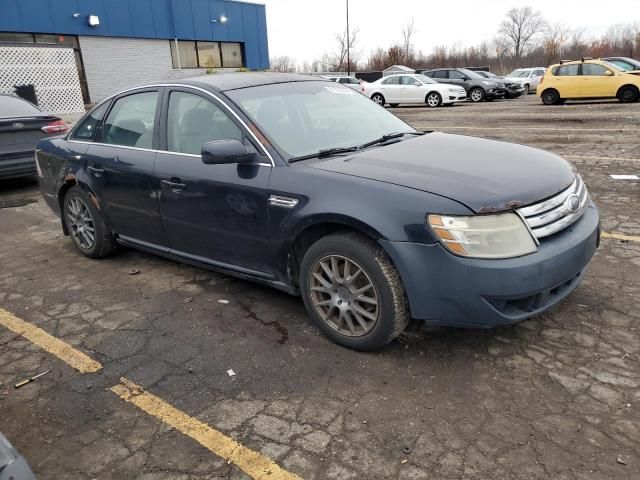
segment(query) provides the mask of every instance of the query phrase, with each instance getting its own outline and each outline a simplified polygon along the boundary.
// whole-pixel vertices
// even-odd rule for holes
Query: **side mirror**
[[[203,164],[243,164],[252,163],[256,160],[257,154],[248,150],[246,146],[240,141],[233,139],[226,139],[209,142],[204,144],[201,151]]]
[[[609,70],[606,70],[605,72],[605,76],[613,76],[613,72]]]
[[[415,81],[414,84],[415,86],[419,86],[423,85],[418,81]]]

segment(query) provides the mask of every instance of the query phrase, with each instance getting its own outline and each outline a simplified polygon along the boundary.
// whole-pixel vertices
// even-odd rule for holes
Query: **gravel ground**
[[[40,198],[33,180],[0,183],[0,306],[87,353],[105,366],[99,374],[82,374],[0,326],[0,428],[28,460],[40,479],[247,479],[244,473],[182,434],[124,402],[108,390],[124,376],[181,410],[277,461],[282,466],[306,479],[640,479],[640,242],[604,239],[582,285],[553,311],[517,325],[486,331],[428,328],[414,321],[400,338],[382,351],[368,354],[352,352],[330,343],[309,323],[300,300],[277,291],[124,248],[110,259],[96,261],[82,257],[62,234],[57,220]],[[640,236],[640,182],[611,180],[610,173],[640,174],[640,104],[623,105],[616,102],[578,103],[546,108],[531,96],[522,99],[435,109],[408,107],[391,109],[417,128],[501,139],[551,150],[570,159],[579,169],[601,211],[603,230]],[[51,367],[54,372],[16,391],[12,383]]]

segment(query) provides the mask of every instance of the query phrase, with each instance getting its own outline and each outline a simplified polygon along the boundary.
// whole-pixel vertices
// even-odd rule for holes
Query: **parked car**
[[[401,333],[411,317],[436,325],[490,327],[517,322],[551,308],[577,287],[599,242],[599,215],[580,177],[569,163],[554,154],[510,143],[449,134],[420,132],[354,90],[305,75],[266,73],[232,73],[161,82],[124,91],[95,106],[67,136],[43,140],[38,147],[41,193],[51,209],[62,217],[62,229],[83,255],[95,258],[107,256],[120,244],[269,285],[302,297],[311,319],[331,340],[350,348],[366,350],[380,348]]]
[[[542,67],[538,67],[534,68],[523,68],[512,71],[509,75],[505,76],[504,81],[512,83],[514,82],[522,84],[527,93],[535,93],[537,88],[541,81],[545,73],[546,69]]]
[[[640,71],[640,61],[631,58],[625,57],[607,57],[601,59],[603,60],[612,63],[621,69],[625,71]]]
[[[328,76],[324,77],[334,82],[342,84],[347,86],[357,91],[361,91],[361,82],[357,78],[350,76]]]
[[[389,104],[394,107],[400,104],[425,104],[430,107],[437,107],[443,105],[451,105],[457,102],[466,101],[467,96],[464,88],[451,84],[441,84],[423,75],[417,74],[404,74],[387,76],[371,83],[363,83],[361,87],[362,93],[379,105]]]
[[[509,82],[505,81],[503,77],[500,77],[491,72],[486,71],[482,71],[476,70],[477,73],[491,80],[499,82],[500,81],[505,83],[505,98],[512,99],[516,98],[525,94],[526,91],[525,88],[521,82]]]
[[[26,461],[2,433],[0,433],[0,479],[5,480],[37,480],[31,469]]]
[[[586,60],[566,62],[551,66],[547,71],[542,82],[538,88],[537,94],[546,105],[554,105],[563,103],[568,99],[609,98],[616,98],[625,103],[636,102],[640,97],[640,74],[632,72],[625,72],[609,62],[600,60]]]
[[[438,82],[443,83],[455,84],[464,88],[470,100],[474,102],[480,102],[484,100],[490,100],[504,96],[506,91],[504,82],[491,80],[471,70],[460,68],[442,68],[422,71],[423,74]]]
[[[36,165],[34,153],[37,142],[43,138],[56,134],[67,132],[67,126],[60,118],[47,114],[29,102],[17,96],[6,94],[0,94],[0,179],[5,179],[36,175]]]

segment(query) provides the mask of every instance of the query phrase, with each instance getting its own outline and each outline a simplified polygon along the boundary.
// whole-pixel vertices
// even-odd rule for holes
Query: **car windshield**
[[[484,77],[477,73],[473,71],[466,69],[459,69],[459,71],[466,75],[468,77],[472,79],[483,79]]]
[[[425,84],[434,84],[439,83],[434,80],[430,78],[425,75],[421,74],[417,74],[413,76],[420,81]]]
[[[604,61],[603,59],[602,63],[607,66],[615,70],[620,71],[629,71],[633,70],[633,68],[628,66],[628,64],[620,62],[620,63],[616,62],[615,60],[613,61]]]
[[[515,70],[508,75],[511,77],[528,77],[530,72],[529,70],[522,70],[519,69]]]
[[[307,81],[272,84],[229,91],[227,95],[252,119],[273,144],[286,156],[290,158],[313,154],[323,150],[361,145],[391,133],[403,132],[410,133],[417,132],[413,128],[363,95],[345,86],[322,81]]]
[[[25,117],[42,115],[42,112],[32,104],[19,98],[9,95],[0,95],[0,118]]]

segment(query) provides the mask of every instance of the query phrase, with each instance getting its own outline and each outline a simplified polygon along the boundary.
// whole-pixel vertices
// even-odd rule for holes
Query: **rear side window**
[[[609,70],[603,66],[598,64],[592,64],[586,63],[582,65],[582,76],[605,76]]]
[[[85,117],[74,130],[71,136],[72,139],[87,141],[93,141],[95,138],[96,132],[108,107],[109,102],[105,102],[105,103],[96,108]]]
[[[414,78],[409,76],[402,76],[401,79],[401,84],[404,85],[416,85],[414,84],[418,81]]]
[[[556,76],[574,76],[578,75],[579,65],[577,64],[573,64],[569,65],[565,65],[554,68],[553,74]]]
[[[36,115],[41,115],[42,113],[37,107],[23,99],[9,95],[0,95],[0,118],[25,117]]]
[[[400,81],[400,78],[397,76],[391,76],[383,81],[382,83],[386,85],[398,85]]]
[[[445,70],[437,70],[439,71],[432,72],[431,78],[435,78],[443,79],[447,78],[447,71]]]
[[[158,92],[144,92],[126,96],[117,100],[105,120],[102,137],[104,143],[125,146],[151,149],[153,142],[155,115],[158,96]]]

